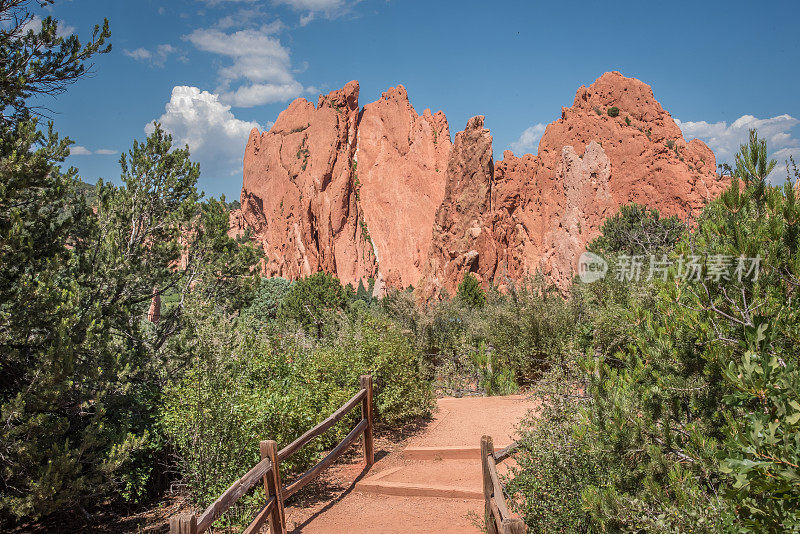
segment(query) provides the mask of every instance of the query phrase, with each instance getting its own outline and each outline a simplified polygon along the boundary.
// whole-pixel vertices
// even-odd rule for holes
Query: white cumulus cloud
[[[740,146],[748,142],[750,129],[756,129],[760,138],[766,139],[768,148],[771,153],[771,157],[777,160],[778,164],[770,177],[773,182],[781,182],[786,176],[786,168],[785,161],[792,155],[797,162],[800,156],[800,141],[791,131],[799,124],[800,120],[787,114],[783,114],[772,118],[760,119],[750,115],[744,115],[730,124],[724,121],[711,123],[704,121],[693,122],[676,120],[683,133],[684,137],[688,140],[695,138],[703,140],[714,152],[718,163],[728,163],[732,165],[735,153],[739,150]]]
[[[538,144],[546,128],[546,124],[542,123],[538,123],[524,130],[518,139],[510,145],[514,153],[519,156],[525,153],[531,153],[536,154],[538,150]]]
[[[172,134],[174,143],[179,146],[188,145],[193,159],[201,164],[202,177],[223,181],[236,174],[241,172],[244,150],[251,128],[261,128],[257,122],[238,120],[231,111],[231,107],[221,102],[218,95],[189,86],[174,86],[170,100],[165,107],[165,112],[157,120],[162,126],[164,130]],[[145,125],[145,132],[149,135],[155,130],[152,122]]]
[[[216,28],[198,29],[184,37],[198,49],[229,58],[231,62],[219,69],[220,86],[216,91],[221,97],[222,101],[237,107],[250,107],[289,100],[298,96],[303,92],[303,86],[294,78],[289,50],[283,46],[275,34],[283,29],[282,23],[276,21],[256,29],[245,29],[229,33]]]

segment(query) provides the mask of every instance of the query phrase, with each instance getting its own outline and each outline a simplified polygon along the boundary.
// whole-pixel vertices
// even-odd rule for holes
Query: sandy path
[[[498,450],[515,440],[517,425],[535,405],[523,396],[494,397],[444,398],[438,401],[438,407],[433,419],[422,429],[416,429],[394,440],[379,437],[376,443],[376,464],[365,473],[357,451],[348,456],[348,462],[337,466],[287,505],[287,526],[290,532],[310,534],[398,533],[411,531],[446,533],[479,533],[483,510],[479,453],[481,435],[487,434],[492,436]]]

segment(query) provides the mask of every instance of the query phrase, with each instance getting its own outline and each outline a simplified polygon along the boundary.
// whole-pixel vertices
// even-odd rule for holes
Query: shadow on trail
[[[362,453],[360,447],[356,446],[345,452],[334,468],[305,487],[291,499],[289,506],[296,509],[308,509],[325,502],[324,506],[305,519],[292,525],[286,524],[289,533],[298,534],[313,521],[351,494],[358,482],[371,472],[364,464],[356,477],[351,478],[354,471],[349,470],[362,460]],[[410,438],[422,433],[433,422],[433,417],[421,417],[393,428],[376,428],[374,457],[376,463],[402,448],[403,444]]]
[[[301,534],[303,528],[307,526],[315,519],[327,511],[333,506],[345,498],[352,492],[356,485],[369,471],[368,467],[365,465],[359,474],[349,483],[344,491],[340,492],[341,486],[337,484],[333,484],[322,482],[315,485],[314,489],[319,491],[314,491],[313,501],[329,500],[327,504],[306,519],[301,523],[295,525],[289,532],[293,534]],[[304,499],[300,499],[297,504],[303,504]],[[378,455],[376,452],[376,460]]]

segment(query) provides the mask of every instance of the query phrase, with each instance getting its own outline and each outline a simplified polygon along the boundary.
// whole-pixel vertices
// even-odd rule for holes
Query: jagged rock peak
[[[452,143],[447,119],[442,112],[417,114],[403,85],[388,88],[379,99],[360,110],[358,81],[320,97],[316,106],[300,97],[279,115],[269,132],[252,131],[245,151],[242,208],[231,216],[232,233],[250,229],[267,254],[264,273],[295,278],[320,270],[332,272],[347,284],[375,276],[378,287],[423,287],[427,295],[454,291],[466,271],[473,273],[485,284],[504,285],[539,270],[562,288],[567,288],[575,271],[576,261],[586,244],[598,235],[601,222],[624,204],[635,202],[659,209],[665,215],[693,216],[725,187],[727,179],[717,175],[714,154],[701,140],[686,141],[671,115],[658,103],[649,85],[614,71],[577,90],[572,107],[562,108],[560,117],[546,127],[537,154],[517,157],[507,150],[499,162],[492,161],[492,137],[481,114],[470,119]]]

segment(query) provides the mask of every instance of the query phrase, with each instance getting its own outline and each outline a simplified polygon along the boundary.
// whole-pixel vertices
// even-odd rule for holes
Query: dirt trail
[[[523,396],[495,397],[444,398],[439,400],[434,418],[424,430],[399,443],[379,442],[376,464],[367,472],[363,472],[363,464],[352,463],[339,466],[333,474],[334,480],[325,481],[303,500],[287,508],[287,526],[291,532],[309,534],[405,533],[410,531],[448,533],[480,533],[483,509],[480,458],[480,437],[485,434],[493,436],[497,450],[515,441],[517,425],[535,405]],[[324,499],[327,483],[331,499]],[[344,491],[336,491],[337,482]]]

